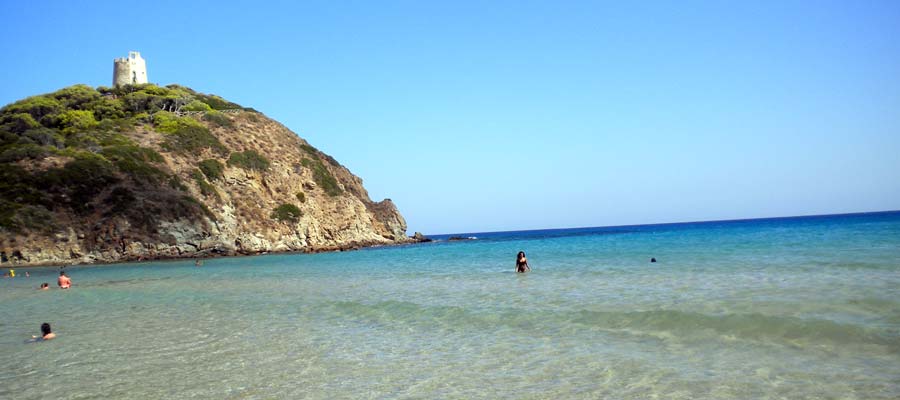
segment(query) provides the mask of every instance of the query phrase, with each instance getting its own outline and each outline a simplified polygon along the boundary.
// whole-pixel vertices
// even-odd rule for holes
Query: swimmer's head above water
[[[45,322],[41,325],[40,330],[41,328],[41,337],[39,338],[36,336],[32,336],[33,339],[49,340],[54,338],[57,336],[52,331],[50,324]]]

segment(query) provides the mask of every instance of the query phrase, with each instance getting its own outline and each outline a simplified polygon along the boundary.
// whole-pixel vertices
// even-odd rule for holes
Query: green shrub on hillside
[[[316,148],[310,145],[306,144],[301,144],[299,147],[305,152],[311,156],[316,157],[318,156],[319,152]]]
[[[180,202],[182,206],[193,207],[199,208],[206,217],[213,221],[216,221],[216,217],[206,205],[200,202],[196,199],[190,196],[185,195],[180,198]]]
[[[11,132],[9,133],[20,134],[28,130],[40,128],[41,124],[37,122],[31,114],[25,113],[10,113],[8,114],[3,114],[2,118],[0,118],[0,131]]]
[[[297,196],[296,197],[300,203],[304,203],[306,202],[306,198],[305,193],[301,192],[297,192],[295,196]]]
[[[124,213],[132,207],[137,199],[136,198],[133,191],[127,188],[121,187],[115,187],[110,193],[103,202],[111,207],[106,214],[117,214]]]
[[[90,109],[94,114],[95,118],[101,121],[117,120],[125,120],[126,112],[124,102],[120,99],[100,98],[89,105]]]
[[[118,170],[123,173],[129,175],[138,181],[146,183],[154,183],[163,181],[167,176],[167,174],[149,163],[161,163],[165,161],[162,156],[154,150],[133,145],[114,145],[105,147],[101,152],[102,155],[115,164]]]
[[[172,134],[188,128],[199,128],[204,126],[193,118],[187,117],[180,117],[171,112],[161,111],[152,115],[152,120],[155,130],[162,133]]]
[[[248,150],[243,152],[236,152],[232,153],[227,161],[228,166],[236,166],[248,170],[254,170],[263,172],[268,170],[270,164],[269,160],[254,150]]]
[[[123,159],[133,159],[146,162],[163,163],[164,159],[161,155],[152,149],[146,148],[131,144],[121,144],[117,145],[109,145],[100,153],[110,160]]]
[[[322,152],[316,148],[310,145],[306,144],[300,144],[301,151],[302,150],[314,158],[319,159],[323,159],[333,166],[340,167],[341,165],[332,157]]]
[[[197,94],[197,92],[192,89],[188,87],[177,84],[170,84],[165,86],[165,88],[170,90],[179,92],[186,93],[193,95]]]
[[[180,117],[168,112],[161,111],[153,115],[153,121],[155,129],[160,132],[168,134],[167,140],[163,145],[167,150],[184,153],[197,152],[205,148],[208,148],[223,154],[227,152],[227,148],[219,141],[219,139],[211,134],[208,128],[195,119],[188,117]]]
[[[335,196],[339,195],[343,192],[339,185],[337,180],[319,159],[311,159],[303,158],[300,163],[305,167],[310,168],[313,172],[313,178],[317,185],[323,189],[325,193],[331,196]]]
[[[216,125],[221,127],[230,128],[234,126],[234,123],[223,113],[216,111],[208,111],[203,117],[204,120],[212,123]]]
[[[188,189],[182,182],[178,175],[171,175],[168,181],[167,182],[169,187],[176,190],[183,191],[188,191]]]
[[[17,137],[16,143],[22,145],[29,144],[33,144],[41,146],[48,146],[53,148],[60,149],[65,147],[65,139],[57,130],[41,127],[28,130]]]
[[[191,172],[191,176],[194,180],[198,187],[201,193],[205,196],[209,197],[213,197],[218,200],[220,199],[219,194],[215,187],[206,181],[203,174],[199,169],[195,169],[195,170]]]
[[[0,203],[0,210],[9,207],[18,207],[28,204],[38,204],[48,206],[55,204],[50,199],[49,194],[43,191],[47,189],[44,179],[38,179],[23,168],[15,164],[10,164],[0,163]]]
[[[100,121],[97,127],[97,130],[111,132],[126,132],[132,130],[138,124],[138,120],[132,117],[133,118],[120,118],[104,119]]]
[[[21,144],[17,146],[8,148],[0,153],[0,163],[10,163],[26,159],[40,160],[48,156],[50,152],[46,147],[36,144],[28,143],[26,144]]]
[[[92,202],[94,198],[109,186],[120,180],[116,177],[114,165],[101,156],[87,152],[75,152],[73,160],[65,164],[63,168],[49,170],[44,173],[35,184],[39,187],[54,187],[66,196],[62,197],[76,213],[83,214],[90,212],[93,208]]]
[[[128,113],[137,113],[144,112],[153,113],[161,110],[163,105],[161,100],[144,92],[135,92],[131,93],[128,93],[121,97],[123,106]]]
[[[211,181],[217,180],[222,178],[224,170],[224,165],[220,161],[213,159],[207,159],[199,162],[199,168],[207,178]]]
[[[211,108],[215,110],[234,109],[241,109],[244,108],[235,103],[227,101],[219,96],[215,95],[211,95],[201,94],[198,93],[194,95],[201,101],[206,104]]]
[[[177,88],[165,87],[161,87],[154,84],[140,84],[136,85],[142,91],[149,95],[161,97],[182,97],[190,95],[190,93],[187,93]]]
[[[151,165],[151,164],[135,159],[121,159],[114,162],[117,169],[121,172],[132,177],[137,181],[143,183],[155,183],[164,181],[168,175],[160,169]]]
[[[99,122],[94,118],[94,114],[92,111],[84,110],[68,110],[57,115],[54,119],[54,125],[60,128],[65,133],[70,133],[89,130],[99,125]]]
[[[209,105],[198,100],[193,100],[188,103],[181,108],[182,111],[210,111],[212,110]]]
[[[49,95],[42,95],[27,98],[16,102],[0,109],[0,113],[5,114],[15,114],[24,113],[28,114],[36,121],[40,121],[46,116],[51,116],[59,113],[65,109],[59,101]]]
[[[0,230],[38,231],[50,225],[49,220],[63,217],[81,221],[118,216],[127,218],[132,224],[153,231],[160,218],[194,218],[202,213],[213,219],[210,210],[189,196],[183,196],[188,189],[177,176],[168,173],[161,155],[152,149],[142,147],[129,138],[140,125],[157,130],[164,135],[163,149],[180,153],[201,154],[208,148],[225,156],[229,151],[206,126],[232,127],[232,118],[213,109],[241,109],[241,106],[213,95],[206,95],[174,84],[164,87],[145,84],[94,88],[84,85],[75,85],[50,93],[26,98],[0,108]],[[203,195],[218,198],[219,193],[211,182],[220,178],[224,169],[222,161],[206,160],[190,175]],[[246,152],[236,155],[233,165],[264,171],[269,163],[261,155]],[[69,161],[57,168],[51,163],[41,164],[39,168],[25,169],[15,163],[25,160],[37,160],[51,156]],[[172,110],[204,110],[203,122],[196,119],[175,116]]]
[[[91,152],[99,152],[102,146],[127,145],[134,145],[134,142],[123,135],[113,131],[94,130],[86,132],[78,132],[67,136],[65,140],[65,150],[75,151],[82,150],[87,150]]]
[[[302,216],[302,212],[299,208],[292,204],[285,203],[275,208],[271,215],[271,218],[281,221],[287,221],[297,223]]]
[[[49,95],[58,101],[65,109],[88,110],[91,104],[101,99],[101,93],[89,86],[82,84],[78,84],[55,91]]]
[[[138,122],[147,123],[152,122],[153,118],[150,114],[145,112],[140,112],[142,113],[138,113],[134,114],[129,118],[133,120],[133,121]]]
[[[126,85],[113,88],[102,88],[104,92],[110,94],[118,96],[122,99],[124,106],[127,112],[133,114],[144,112],[153,113],[164,110],[169,111],[173,111],[191,102],[194,97],[192,91],[187,91],[180,87],[172,85],[168,87],[161,87],[151,84],[143,84],[141,85]]]
[[[51,233],[57,228],[54,222],[53,216],[51,212],[43,206],[27,205],[22,205],[6,202],[0,199],[0,232],[6,230],[15,233],[19,233],[27,230],[31,230],[45,233]]]

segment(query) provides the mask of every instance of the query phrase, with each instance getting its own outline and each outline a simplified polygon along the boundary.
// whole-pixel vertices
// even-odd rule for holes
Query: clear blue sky
[[[332,1],[310,2],[135,2],[31,2],[2,0],[0,104],[74,84],[110,85],[113,59],[136,49],[147,59],[150,81],[161,84],[178,83],[255,108],[280,121],[362,177],[373,199],[392,198],[408,220],[410,232],[440,233],[629,224],[900,209],[900,1],[642,2],[511,2]]]

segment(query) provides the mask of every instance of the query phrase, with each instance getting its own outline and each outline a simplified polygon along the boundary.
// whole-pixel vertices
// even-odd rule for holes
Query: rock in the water
[[[413,236],[412,235],[412,239],[418,242],[431,242],[432,240],[424,235],[420,232],[415,232]]]

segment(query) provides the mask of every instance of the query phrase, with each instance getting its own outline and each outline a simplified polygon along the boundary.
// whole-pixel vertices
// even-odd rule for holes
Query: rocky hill
[[[279,123],[254,110],[180,86],[139,85],[110,88],[76,85],[52,93],[28,98],[0,108],[0,266],[103,262],[258,253],[276,251],[321,251],[406,242],[406,222],[391,201],[371,202],[360,178]]]

